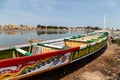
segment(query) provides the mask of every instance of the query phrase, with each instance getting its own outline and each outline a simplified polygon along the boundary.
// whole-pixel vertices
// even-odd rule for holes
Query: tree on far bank
[[[84,28],[87,29],[91,29],[95,30],[99,30],[102,29],[96,26],[96,27],[87,26],[87,27]]]

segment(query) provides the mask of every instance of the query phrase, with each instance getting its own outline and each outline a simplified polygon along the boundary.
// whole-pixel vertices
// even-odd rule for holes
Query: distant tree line
[[[48,26],[38,24],[37,27],[37,29],[63,29],[68,30],[69,28],[74,29],[79,29],[83,28],[89,30],[89,29],[96,30],[100,30],[101,28],[96,26],[96,27],[87,26],[85,27],[70,27],[58,26],[50,26],[52,25]]]
[[[89,29],[96,30],[100,30],[101,28],[96,26],[96,27],[87,26],[86,28],[85,26],[85,29]]]
[[[49,25],[51,26],[46,26],[38,24],[37,27],[39,29],[47,29],[45,28],[50,29],[64,29],[68,30],[68,27],[58,26],[53,26]]]
[[[68,29],[71,30],[81,29],[84,30],[84,29],[91,30],[89,29],[96,30],[100,30],[101,28],[96,26],[96,27],[87,26],[85,27],[72,27],[58,26],[53,26],[51,25],[47,26],[39,24],[35,27],[30,26],[26,25],[22,25],[22,24],[19,26],[14,25],[10,24],[2,26],[0,24],[0,29],[26,29],[24,30],[29,29],[36,29],[34,28],[41,29],[55,29],[68,30]]]

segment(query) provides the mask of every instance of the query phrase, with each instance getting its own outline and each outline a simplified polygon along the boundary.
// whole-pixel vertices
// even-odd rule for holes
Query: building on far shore
[[[35,29],[35,27],[26,25],[22,25],[18,26],[18,29],[21,30],[28,30]]]
[[[2,28],[5,30],[12,30],[17,29],[16,25],[10,24],[6,25]]]
[[[21,25],[17,26],[12,24],[8,24],[3,26],[0,25],[0,29],[7,30],[26,30],[35,29],[35,27],[26,25]]]

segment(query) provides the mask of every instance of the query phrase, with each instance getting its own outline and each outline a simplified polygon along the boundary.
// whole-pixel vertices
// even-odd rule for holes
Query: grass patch
[[[113,41],[113,43],[118,44],[120,47],[120,39],[117,39]]]

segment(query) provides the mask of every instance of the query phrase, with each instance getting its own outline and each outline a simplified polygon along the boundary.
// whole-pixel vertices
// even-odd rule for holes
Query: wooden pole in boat
[[[17,57],[15,55],[15,51],[13,51],[13,58]]]
[[[31,54],[32,44],[30,44],[29,50],[29,54],[30,52]]]
[[[13,49],[14,50],[21,53],[26,56],[30,56],[32,54],[22,49],[18,48],[14,46]]]
[[[29,53],[33,54],[32,53],[32,50],[35,45],[36,47],[36,44],[31,44],[30,48],[29,49]]]

